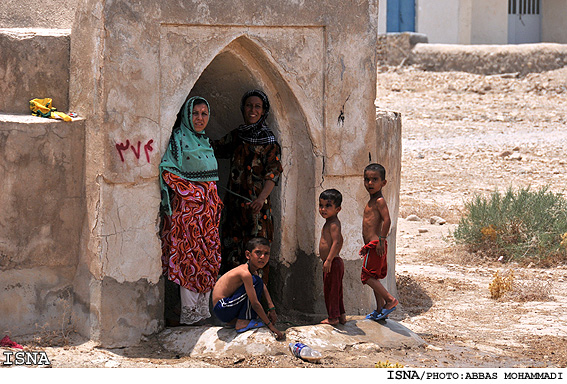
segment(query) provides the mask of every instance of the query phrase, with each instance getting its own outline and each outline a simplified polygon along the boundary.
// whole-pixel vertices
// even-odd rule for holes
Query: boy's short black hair
[[[269,240],[263,237],[256,237],[251,239],[246,243],[245,250],[251,252],[258,246],[261,245],[270,247],[270,243]]]
[[[382,180],[386,180],[386,172],[385,168],[381,165],[377,163],[372,163],[368,165],[367,165],[364,170],[364,173],[366,173],[366,171],[377,171],[379,174]]]
[[[338,190],[334,189],[327,189],[320,194],[319,199],[326,200],[330,200],[335,206],[336,207],[340,207],[342,203],[342,195]]]

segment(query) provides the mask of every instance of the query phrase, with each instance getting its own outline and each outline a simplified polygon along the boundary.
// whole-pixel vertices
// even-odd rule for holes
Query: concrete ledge
[[[413,48],[419,43],[428,43],[427,35],[413,32],[404,32],[402,33],[392,33],[382,34],[378,36],[377,51],[378,65],[386,65],[393,66],[402,65],[407,62]]]
[[[561,68],[567,64],[567,45],[550,43],[542,43],[538,44],[502,45],[457,45],[435,44],[417,44],[412,51],[408,63],[419,66],[428,71],[460,71],[487,75],[507,73],[517,73],[521,75],[534,72],[542,72]]]
[[[2,57],[0,64],[0,113],[29,113],[29,100],[36,98],[44,98],[48,97],[53,99],[53,105],[58,111],[67,112],[69,107],[69,73],[70,51],[70,29],[34,29],[15,28],[11,29],[0,29],[0,50]]]

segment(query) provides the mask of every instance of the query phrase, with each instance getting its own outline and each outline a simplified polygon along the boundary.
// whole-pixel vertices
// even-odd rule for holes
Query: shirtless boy
[[[382,193],[382,188],[386,185],[385,170],[382,165],[374,163],[367,166],[364,171],[364,185],[370,196],[369,200],[364,210],[363,217],[362,233],[365,246],[360,250],[360,254],[363,258],[363,265],[361,275],[362,283],[370,286],[373,290],[377,305],[376,309],[365,318],[377,321],[386,319],[399,303],[397,299],[392,296],[379,281],[387,276],[387,237],[391,223],[388,207]]]
[[[213,289],[212,298],[214,305],[214,313],[221,321],[235,325],[236,332],[240,333],[266,325],[276,336],[278,340],[283,339],[283,334],[274,325],[277,320],[275,308],[268,291],[262,280],[258,275],[258,270],[267,265],[270,257],[270,244],[267,239],[258,237],[250,240],[246,245],[245,255],[248,262],[232,269],[220,277]],[[266,314],[260,302],[263,293],[268,305],[268,314]]]
[[[341,224],[337,216],[341,209],[342,197],[341,193],[335,189],[328,189],[321,193],[319,199],[319,213],[326,221],[322,229],[319,247],[319,254],[323,264],[324,299],[329,317],[320,323],[335,325],[339,323],[344,324],[346,323],[345,309],[343,303],[343,292],[342,281],[344,273],[344,265],[343,260],[339,257],[339,253],[342,247],[343,241],[341,230]]]

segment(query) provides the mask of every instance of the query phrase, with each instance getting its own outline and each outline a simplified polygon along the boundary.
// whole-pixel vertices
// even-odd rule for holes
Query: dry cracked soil
[[[310,364],[287,355],[269,356],[236,356],[228,358],[194,358],[176,355],[163,349],[154,337],[134,348],[118,349],[103,349],[70,333],[65,340],[53,333],[15,341],[46,351],[54,367],[373,367],[379,362],[426,368],[443,367],[567,367],[567,269],[565,264],[546,269],[477,258],[452,245],[452,234],[464,210],[465,201],[475,196],[511,188],[548,186],[552,191],[562,193],[567,187],[567,68],[520,77],[513,74],[487,76],[458,72],[427,72],[411,67],[382,67],[378,73],[376,106],[401,112],[403,121],[403,146],[400,214],[397,237],[397,288],[401,306],[390,317],[418,334],[428,343],[420,348],[402,349],[348,350],[327,354],[320,364]],[[503,273],[513,270],[521,289],[498,300],[491,299],[488,287],[496,271]],[[441,225],[429,223],[432,216],[442,217],[447,222]]]

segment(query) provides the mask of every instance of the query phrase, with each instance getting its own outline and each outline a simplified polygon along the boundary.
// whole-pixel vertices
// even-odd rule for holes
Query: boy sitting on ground
[[[262,280],[258,275],[258,270],[266,266],[270,256],[270,242],[264,238],[259,237],[251,239],[246,245],[245,254],[248,262],[232,269],[220,277],[214,287],[212,294],[215,315],[222,321],[234,325],[237,333],[241,333],[249,330],[266,326],[275,334],[277,340],[283,339],[283,334],[274,325],[277,320],[275,308],[268,291]],[[263,293],[269,306],[267,316],[260,302]]]

